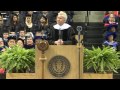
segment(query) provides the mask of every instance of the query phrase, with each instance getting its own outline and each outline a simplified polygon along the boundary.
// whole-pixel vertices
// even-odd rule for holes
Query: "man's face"
[[[57,24],[62,25],[66,22],[65,21],[64,17],[60,16],[57,16]]]
[[[11,47],[15,45],[16,45],[16,43],[14,39],[10,39],[8,42],[8,46]]]
[[[28,37],[30,38],[27,38],[27,45],[33,45],[33,41],[32,37]]]
[[[6,39],[8,38],[9,34],[7,33],[3,33],[3,38]]]
[[[20,36],[23,37],[25,36],[25,31],[20,31]]]

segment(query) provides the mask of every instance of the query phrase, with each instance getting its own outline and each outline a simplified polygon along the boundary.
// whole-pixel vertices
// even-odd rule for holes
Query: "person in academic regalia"
[[[20,38],[24,40],[25,40],[25,34],[26,32],[24,27],[20,27],[19,30],[19,34],[18,38]]]
[[[117,35],[117,31],[118,25],[109,25],[107,28],[107,29],[104,34],[104,38],[105,37],[109,34],[111,33],[115,35],[116,37]]]
[[[56,25],[51,26],[50,30],[49,43],[49,44],[56,45],[76,45],[77,41],[75,38],[75,32],[71,25],[67,24],[66,22],[67,18],[67,14],[64,12],[62,11],[58,13],[57,20],[56,19],[57,23],[58,24],[54,24]]]
[[[10,34],[8,38],[8,47],[11,48],[12,48],[12,46],[16,45],[16,43],[17,37],[14,35]]]
[[[4,28],[2,34],[3,32],[2,36],[5,46],[8,46],[8,42],[9,32],[8,28]]]
[[[117,34],[111,33],[110,33],[106,35],[106,41],[104,41],[103,45],[113,47],[116,51],[117,49],[119,44],[117,44],[119,43],[115,41],[116,35]]]
[[[4,45],[4,42],[2,38],[0,36],[0,51],[3,51],[1,52],[6,51],[4,50],[8,47]]]
[[[13,14],[10,21],[9,26],[11,29],[11,30],[14,29],[15,31],[15,33],[17,33],[20,26],[20,24],[18,16],[19,15]]]
[[[41,37],[41,36],[35,36],[34,41],[37,46],[37,44],[42,38]]]
[[[0,36],[2,36],[2,34],[4,26],[3,16],[0,14]]]
[[[32,20],[32,16],[30,15],[26,15],[25,20],[25,24],[24,25],[26,32],[26,33],[30,33],[34,39],[35,27],[35,26]]]
[[[117,32],[118,26],[118,24],[110,24],[109,26],[108,24],[107,31],[110,32]]]
[[[32,37],[31,36],[27,36],[26,38],[26,42],[24,46],[25,49],[30,49],[35,48],[35,45]]]
[[[116,24],[117,26],[119,21],[118,18],[118,17],[113,14],[109,14],[109,16],[106,16],[103,21],[105,27],[109,26],[110,24],[112,25]]]
[[[32,18],[31,17],[33,24],[37,24],[40,13],[39,11],[24,11],[24,16],[27,15],[31,16]]]
[[[50,27],[49,29],[48,21],[47,17],[43,16],[41,16],[39,20],[38,26],[35,32],[35,36],[41,36],[42,39],[46,39],[47,40],[49,32],[50,32]]]
[[[24,19],[24,14],[23,16],[21,12],[23,11],[13,11],[12,10],[11,15],[17,15],[19,19],[19,23],[22,23],[23,25]]]
[[[22,38],[18,38],[17,41],[17,45],[18,45],[23,48],[24,48],[24,40]]]

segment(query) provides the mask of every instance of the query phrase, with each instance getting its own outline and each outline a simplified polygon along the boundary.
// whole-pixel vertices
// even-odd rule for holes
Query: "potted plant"
[[[0,65],[0,79],[6,79],[6,76],[5,69],[1,67],[1,62]]]
[[[29,71],[30,73],[30,70],[35,71],[34,68],[35,70],[35,50],[33,49],[25,49],[17,45],[15,46],[14,46],[11,48],[7,48],[5,52],[4,52],[0,55],[1,67],[5,69],[7,71],[5,72],[12,73],[26,73],[26,71]]]
[[[103,74],[113,72],[117,73],[117,69],[119,69],[120,67],[120,58],[119,60],[120,56],[120,52],[117,52],[114,48],[110,47],[106,47],[104,45],[102,49],[98,47],[99,48],[92,47],[92,50],[90,50],[86,48],[84,50],[84,67],[88,70],[92,68],[94,68],[92,69],[96,72],[94,73],[99,73]]]

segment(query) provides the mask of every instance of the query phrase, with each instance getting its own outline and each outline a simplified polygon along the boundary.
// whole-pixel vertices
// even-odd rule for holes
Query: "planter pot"
[[[84,73],[83,75],[83,79],[113,79],[113,73],[104,74],[100,73],[102,74],[98,73]]]
[[[95,70],[92,68],[91,67],[88,71],[84,66],[84,73],[95,73]]]
[[[2,74],[0,74],[0,79],[6,79],[6,73]]]
[[[37,79],[37,77],[35,73],[6,73],[6,79]]]

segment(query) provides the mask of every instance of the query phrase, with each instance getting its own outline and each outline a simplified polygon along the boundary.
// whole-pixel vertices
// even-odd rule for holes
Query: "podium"
[[[44,62],[44,67],[43,67],[41,59],[40,61],[41,51],[36,48],[36,73],[38,77],[38,78],[43,79],[79,79],[83,77],[83,48],[81,45],[80,52],[81,52],[79,55],[78,50],[78,49],[76,45],[50,45],[48,50],[45,53],[46,58],[47,58]],[[80,62],[79,64],[79,59],[78,57],[80,54]],[[44,68],[44,72],[42,69]],[[56,67],[55,65],[56,63]],[[58,69],[58,73],[57,71]],[[43,75],[45,76],[42,76]]]
[[[35,73],[7,73],[6,75],[6,79],[82,79],[83,77],[83,46],[77,47],[77,45],[50,45],[48,49],[49,50],[46,50],[44,54],[45,55],[45,59],[46,60],[41,60],[42,53],[37,47],[37,46],[36,44],[35,51]],[[44,61],[44,63],[42,62]]]

